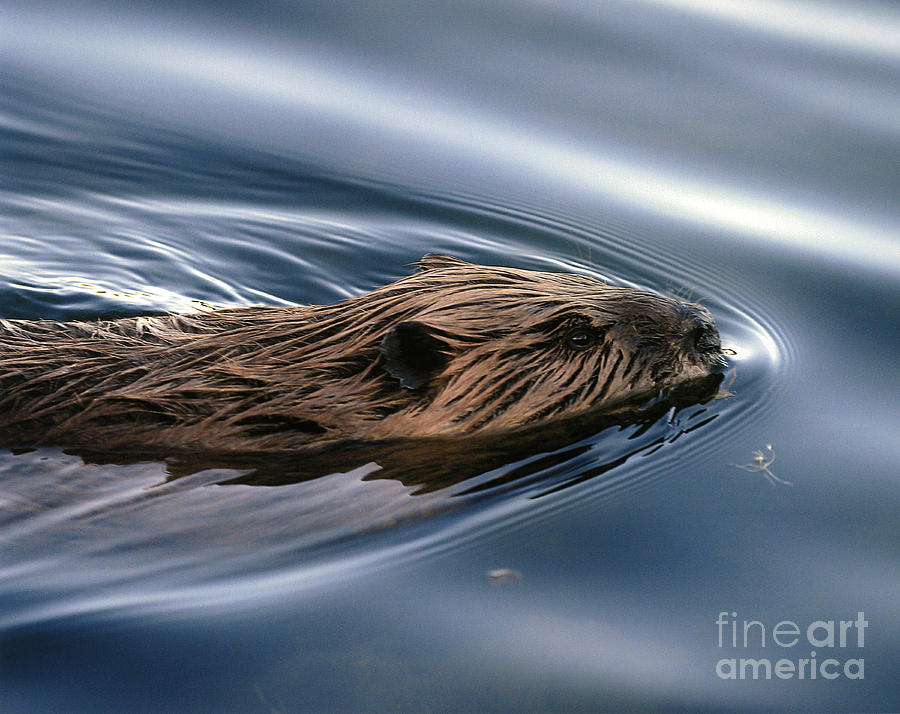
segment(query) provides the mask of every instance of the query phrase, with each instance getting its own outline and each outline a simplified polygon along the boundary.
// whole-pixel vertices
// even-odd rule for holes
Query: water
[[[649,429],[606,430],[550,452],[520,453],[473,473],[456,462],[342,463],[339,472],[297,482],[287,469],[265,487],[237,463],[186,475],[166,462],[92,463],[57,449],[0,453],[0,711],[514,710],[687,709],[896,710],[900,631],[896,355],[897,351],[900,16],[894,4],[767,1],[710,4],[687,0],[621,3],[274,3],[251,9],[240,3],[118,5],[92,2],[8,4],[1,11],[0,317],[66,319],[215,306],[333,302],[400,277],[425,252],[445,252],[477,262],[574,271],[704,302],[735,353],[726,379],[732,396],[665,415]],[[725,680],[729,658],[812,659],[811,652],[839,677]],[[832,649],[808,626],[818,620],[856,621]],[[786,619],[803,629],[794,647],[778,647],[771,630]],[[747,649],[740,640],[745,619],[767,626],[766,648],[752,625]],[[504,584],[486,576],[497,567],[516,571]],[[780,481],[757,469],[756,449]]]

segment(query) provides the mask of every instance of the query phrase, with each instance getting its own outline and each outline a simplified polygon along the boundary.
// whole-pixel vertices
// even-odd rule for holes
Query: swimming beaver
[[[282,452],[315,447],[348,439],[376,440],[504,432],[592,411],[609,412],[716,372],[724,364],[717,330],[707,309],[636,289],[612,286],[586,276],[477,265],[447,256],[426,255],[416,273],[362,296],[329,306],[236,308],[196,313],[86,322],[0,320],[0,442],[10,445],[56,445],[130,451]]]

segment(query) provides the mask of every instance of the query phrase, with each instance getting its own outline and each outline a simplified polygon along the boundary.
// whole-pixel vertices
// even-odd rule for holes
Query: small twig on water
[[[771,444],[766,444],[765,451],[761,449],[753,451],[754,457],[754,463],[748,464],[733,464],[733,466],[747,471],[756,472],[762,472],[773,486],[777,486],[778,484],[792,486],[792,482],[783,479],[775,475],[769,468],[775,460],[775,454]]]

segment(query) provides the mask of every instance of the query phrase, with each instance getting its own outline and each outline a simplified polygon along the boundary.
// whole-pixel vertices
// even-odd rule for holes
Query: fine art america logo
[[[782,620],[769,627],[761,621],[738,619],[738,612],[719,612],[716,622],[719,648],[729,655],[717,661],[715,669],[718,677],[725,680],[794,679],[807,680],[818,679],[833,680],[842,677],[849,679],[864,679],[864,659],[860,657],[847,658],[846,654],[858,654],[855,650],[864,648],[865,631],[869,624],[862,612],[858,612],[855,620],[817,620],[802,626],[793,620]],[[773,652],[774,657],[753,657],[739,656],[751,649],[765,653]]]

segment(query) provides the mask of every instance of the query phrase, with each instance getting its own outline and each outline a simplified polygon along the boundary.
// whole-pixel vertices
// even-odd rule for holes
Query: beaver
[[[116,451],[164,452],[267,453],[304,451],[351,440],[371,441],[503,433],[591,412],[611,414],[720,371],[724,364],[717,328],[707,308],[637,289],[612,285],[584,275],[478,265],[453,257],[428,254],[419,261],[415,273],[363,295],[333,305],[248,307],[92,321],[0,320],[0,443],[19,446],[54,445]]]

